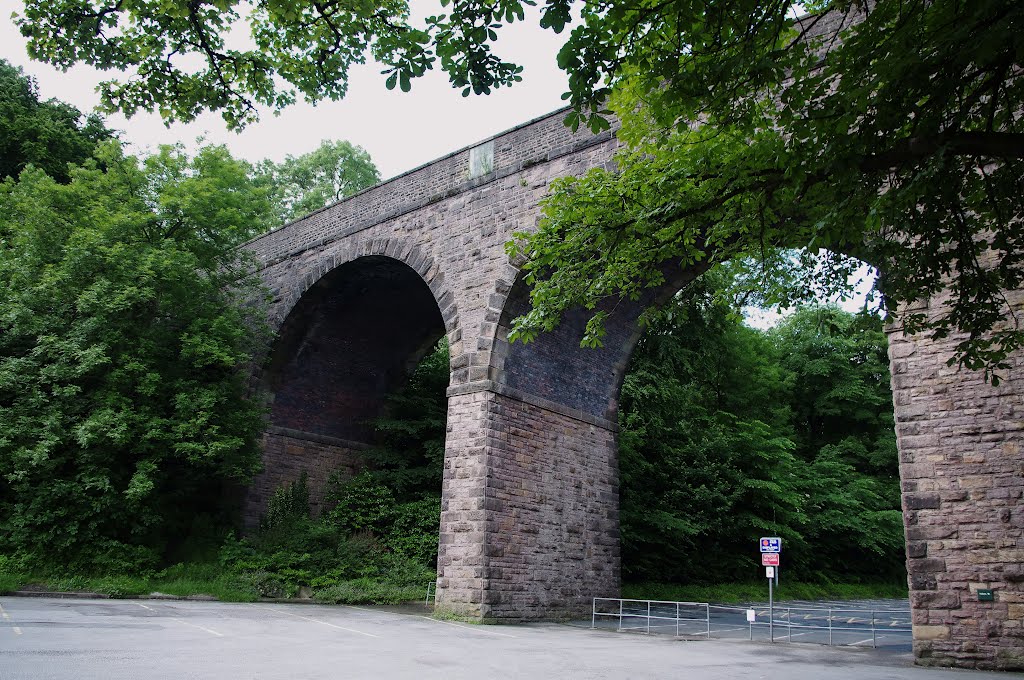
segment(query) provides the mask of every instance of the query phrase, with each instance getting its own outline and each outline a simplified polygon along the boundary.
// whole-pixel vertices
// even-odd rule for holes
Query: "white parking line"
[[[479,626],[463,624],[456,622],[446,621],[427,616],[419,615],[417,617],[440,623],[444,623],[449,625],[453,625],[473,631],[488,634],[500,636],[504,637],[517,638],[518,636],[507,634],[485,629]],[[386,613],[378,610],[352,605],[342,605],[346,608],[377,614]]]
[[[196,628],[215,636],[219,637],[223,637],[223,634],[214,630],[177,618],[172,617],[171,620],[184,625]]]
[[[379,638],[379,636],[362,631],[341,626],[313,618],[292,613],[287,611],[271,607],[263,607],[280,614],[284,614],[326,626],[373,638]]]
[[[498,632],[486,629],[482,626],[462,624],[457,622],[447,621],[426,616],[419,615],[419,617],[434,622],[458,627],[475,632],[498,636],[512,638],[517,638],[517,636]]]
[[[173,621],[180,624],[198,629],[215,636],[223,638],[224,634],[212,629],[192,623],[176,617],[168,617]],[[142,608],[152,612],[156,612],[159,610],[142,603],[136,602],[136,604]]]
[[[0,616],[5,620],[13,624],[13,620],[11,618],[3,608],[0,604]],[[16,625],[12,625],[12,630],[16,636],[23,634],[21,628]]]
[[[856,646],[868,643],[871,643],[875,641],[871,638],[867,638],[869,639],[862,640],[857,642],[849,643],[849,646]]]

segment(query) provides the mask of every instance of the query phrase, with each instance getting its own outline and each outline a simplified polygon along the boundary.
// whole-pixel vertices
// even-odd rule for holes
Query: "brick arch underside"
[[[679,270],[665,269],[666,284],[646,292],[637,300],[618,300],[601,305],[598,309],[608,313],[604,326],[605,332],[600,348],[584,348],[580,345],[588,321],[597,310],[574,308],[564,314],[558,326],[528,343],[507,341],[512,321],[530,311],[529,289],[521,275],[512,285],[502,306],[502,312],[496,329],[492,354],[495,358],[492,371],[498,383],[510,391],[528,394],[553,407],[558,404],[571,416],[600,424],[614,430],[617,422],[619,393],[630,358],[642,334],[639,318],[645,307],[662,305],[707,269],[705,265]]]
[[[619,396],[630,358],[643,333],[638,319],[645,308],[663,306],[675,295],[712,267],[706,261],[682,268],[672,263],[663,263],[660,267],[664,281],[662,285],[645,291],[637,300],[610,300],[593,310],[574,308],[565,313],[555,329],[540,334],[530,343],[509,343],[508,338],[513,319],[530,312],[529,288],[521,274],[517,272],[513,285],[500,285],[495,293],[496,305],[501,311],[492,340],[491,355],[491,373],[496,382],[512,391],[523,391],[565,407],[578,416],[598,419],[610,425],[617,423]],[[601,347],[591,349],[580,346],[587,322],[597,310],[608,312]],[[855,248],[840,248],[834,251],[858,260],[884,274],[884,266],[861,259],[863,253]]]
[[[261,377],[269,401],[269,425],[264,438],[263,470],[250,487],[245,521],[252,527],[275,489],[307,472],[309,479],[313,512],[321,510],[325,483],[334,470],[352,473],[362,465],[361,451],[376,441],[371,421],[383,412],[386,396],[401,386],[421,359],[445,333],[446,326],[434,295],[419,273],[401,261],[381,255],[367,255],[342,264],[324,274],[305,290],[282,322]]]

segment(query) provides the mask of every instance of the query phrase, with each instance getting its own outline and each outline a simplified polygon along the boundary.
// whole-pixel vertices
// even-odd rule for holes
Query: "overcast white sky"
[[[291,107],[278,116],[266,113],[260,122],[237,134],[228,132],[218,114],[207,114],[192,124],[165,127],[157,114],[141,114],[127,120],[121,115],[108,116],[108,126],[125,131],[124,138],[139,150],[165,143],[183,142],[190,145],[201,134],[210,142],[226,144],[235,155],[254,162],[267,158],[279,161],[289,154],[299,155],[317,147],[323,139],[344,139],[367,149],[385,179],[561,107],[560,95],[567,90],[565,75],[556,67],[555,55],[565,37],[541,29],[529,14],[526,22],[505,28],[496,50],[500,57],[524,65],[523,82],[512,88],[494,91],[491,95],[463,98],[458,90],[450,89],[446,75],[435,71],[413,82],[412,92],[386,91],[380,67],[371,63],[351,70],[348,97],[340,102],[326,102],[314,107],[304,103]],[[9,17],[23,7],[19,0],[0,0],[0,55],[36,78],[43,98],[55,97],[90,112],[98,100],[94,90],[105,74],[80,65],[65,73],[28,59],[24,40]],[[414,13],[421,16],[443,12],[437,0],[414,0]]]

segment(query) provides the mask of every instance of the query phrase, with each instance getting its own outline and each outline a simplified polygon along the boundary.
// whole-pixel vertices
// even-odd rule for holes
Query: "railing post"
[[[679,637],[679,604],[677,601],[675,604],[675,619],[676,637]]]
[[[706,614],[707,637],[710,641],[711,630],[710,615],[710,604],[705,602]]]
[[[647,601],[647,620],[646,618],[647,625],[646,630],[647,634],[650,634],[651,610],[651,601]]]
[[[618,630],[620,633],[622,629],[623,611],[623,601],[620,597],[619,602],[619,609],[618,626]]]
[[[828,643],[831,647],[833,643],[832,630],[832,609],[831,606],[828,610],[828,619],[829,641]]]
[[[876,649],[876,641],[875,614],[875,610],[871,610],[871,619],[872,641],[872,647]]]
[[[597,598],[595,597],[592,602],[592,629],[596,628],[596,604]]]
[[[792,643],[792,635],[791,612],[791,608],[787,607],[787,628],[788,642]]]

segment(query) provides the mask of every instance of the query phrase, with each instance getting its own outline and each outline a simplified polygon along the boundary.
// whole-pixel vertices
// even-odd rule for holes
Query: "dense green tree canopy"
[[[106,128],[98,116],[83,117],[82,113],[68,104],[55,100],[41,101],[34,81],[5,60],[0,60],[0,179],[15,177],[30,164],[45,170],[50,176],[62,182],[69,181],[69,164],[80,164],[93,155],[97,142],[112,137],[112,132]]]
[[[300,2],[222,0],[190,2],[147,0],[130,3],[83,0],[61,0],[57,5],[29,0],[18,22],[33,57],[64,67],[82,62],[104,69],[135,69],[136,77],[107,81],[100,89],[106,106],[131,113],[141,109],[158,111],[167,121],[191,120],[204,110],[220,110],[230,127],[240,127],[258,118],[257,104],[279,109],[303,97],[312,102],[345,96],[350,66],[364,62],[368,53],[386,66],[387,86],[409,90],[412,79],[439,64],[450,76],[453,86],[483,94],[519,80],[521,67],[498,58],[490,48],[502,23],[524,18],[521,1],[453,3],[417,28],[410,23],[408,0]]]
[[[877,0],[818,0],[798,4],[790,0],[670,0],[666,2],[545,0],[540,25],[559,32],[574,25],[557,60],[569,75],[570,124],[607,128],[606,103],[621,115],[629,148],[620,158],[620,173],[598,173],[557,185],[540,232],[519,245],[535,286],[534,312],[520,320],[515,335],[524,339],[555,324],[569,306],[593,306],[661,284],[667,268],[697,268],[775,246],[821,248],[856,256],[886,270],[879,284],[887,310],[951,287],[952,302],[930,317],[910,310],[900,316],[907,329],[944,336],[958,329],[970,333],[952,358],[974,368],[997,369],[1024,337],[1002,296],[1022,281],[1022,185],[1024,6],[1015,0]],[[448,0],[420,27],[409,23],[407,2],[365,3],[216,0],[212,2],[27,1],[19,24],[35,57],[63,67],[83,61],[107,69],[134,69],[134,75],[102,86],[105,105],[122,111],[157,110],[169,120],[189,120],[205,109],[220,109],[232,127],[254,120],[258,103],[279,109],[301,96],[314,100],[344,96],[349,67],[371,53],[385,65],[386,85],[408,89],[412,78],[439,64],[464,91],[482,93],[518,81],[521,68],[498,57],[493,49],[504,25],[522,19],[529,0]],[[586,341],[600,342],[601,316],[597,316]],[[812,275],[841,279],[842,266]],[[228,34],[237,27],[249,32],[249,43]],[[797,20],[798,6],[813,14]]]
[[[903,538],[888,368],[882,360],[887,348],[877,315],[854,315],[829,307],[804,307],[767,333],[743,325],[718,293],[726,282],[717,268],[688,288],[652,320],[633,357],[623,385],[620,409],[620,449],[623,573],[630,581],[715,582],[752,579],[759,569],[751,548],[760,535],[779,535],[786,542],[786,572],[791,579],[890,579],[902,574]]]
[[[655,10],[609,8],[588,18],[567,43],[570,70],[589,79],[573,91],[573,101],[589,110],[605,95],[624,123],[619,136],[631,145],[619,155],[618,172],[597,171],[558,183],[546,207],[546,221],[512,251],[525,256],[534,287],[534,311],[519,321],[515,333],[524,339],[555,324],[565,309],[579,305],[597,309],[609,298],[639,296],[646,288],[663,286],[667,273],[677,266],[698,272],[734,257],[762,257],[776,247],[826,248],[835,254],[804,275],[842,285],[851,267],[839,254],[855,256],[880,268],[881,303],[911,331],[927,330],[939,338],[959,329],[970,333],[951,358],[973,368],[1005,369],[1004,354],[1020,346],[1023,335],[1003,294],[1020,286],[1024,269],[1022,169],[1024,130],[1020,115],[1024,85],[1019,78],[1024,10],[1018,2],[880,2],[864,5],[840,2],[813,4],[822,13],[794,21],[788,2],[672,3]],[[899,306],[950,289],[950,304],[931,308],[930,315]],[[600,311],[585,341],[600,342]]]
[[[365,152],[345,142],[326,143],[315,153],[257,169],[232,157],[223,146],[206,146],[190,157],[181,146],[165,146],[142,158],[129,156],[96,116],[83,123],[78,111],[56,99],[41,103],[33,83],[19,71],[0,62],[0,166],[9,174],[0,185],[0,553],[26,565],[57,565],[74,570],[132,570],[196,549],[197,542],[214,542],[231,524],[238,485],[244,484],[259,465],[258,437],[264,426],[262,407],[245,384],[253,354],[268,340],[261,289],[238,245],[275,226],[291,211],[315,207],[376,180],[376,170]]]
[[[317,210],[379,182],[380,175],[369,155],[363,148],[342,140],[332,142],[325,139],[317,149],[296,157],[288,155],[282,163],[267,161],[259,165],[259,172],[269,184],[281,224]]]
[[[272,215],[266,191],[253,181],[249,165],[231,158],[223,147],[204,148],[192,159],[170,146],[143,160],[125,155],[116,141],[100,145],[96,159],[70,170],[70,182],[61,185],[40,169],[31,168],[0,186],[0,551],[83,569],[98,566],[115,571],[151,563],[186,534],[193,520],[225,510],[225,483],[244,483],[259,464],[258,436],[263,427],[262,408],[248,398],[243,368],[266,331],[264,317],[234,246],[266,227]]]

